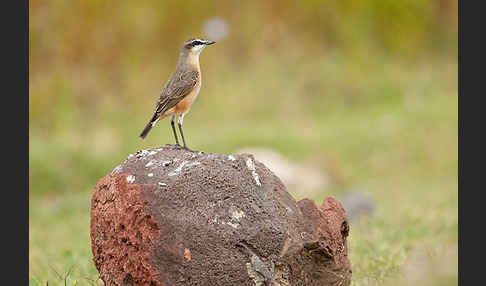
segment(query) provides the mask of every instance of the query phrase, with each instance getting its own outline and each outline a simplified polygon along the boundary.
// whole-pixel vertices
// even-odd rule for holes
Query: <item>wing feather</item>
[[[167,83],[164,88],[158,100],[156,105],[156,109],[155,113],[159,115],[162,114],[179,103],[183,98],[191,92],[196,85],[199,78],[199,71],[185,71],[174,75]]]

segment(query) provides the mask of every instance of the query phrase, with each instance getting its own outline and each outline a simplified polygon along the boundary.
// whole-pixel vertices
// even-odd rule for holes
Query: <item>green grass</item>
[[[375,214],[350,225],[349,253],[353,268],[353,285],[407,285],[414,276],[421,281],[418,285],[457,285],[457,98],[457,59],[444,58],[412,63],[381,57],[346,58],[337,54],[312,62],[290,57],[286,63],[272,59],[254,66],[229,67],[219,64],[207,66],[203,55],[201,61],[205,80],[199,99],[183,122],[190,147],[212,153],[230,153],[240,148],[256,146],[272,148],[297,162],[312,162],[332,176],[331,191],[312,197],[320,203],[326,197],[356,187],[370,195],[377,203]],[[138,74],[140,67],[126,67],[131,71],[120,94],[114,82],[90,86],[92,105],[86,103],[74,70],[72,77],[34,78],[31,85],[29,241],[29,273],[31,285],[64,285],[63,274],[70,272],[66,281],[66,285],[96,285],[97,273],[92,262],[89,234],[89,217],[90,197],[97,180],[135,151],[173,142],[168,120],[160,122],[144,142],[136,138],[148,119],[160,87],[160,79],[168,75],[157,70],[157,62],[145,67],[150,72]],[[41,112],[45,107],[41,97],[48,98],[55,91],[63,93],[57,98],[50,99],[55,110],[47,115]],[[301,199],[304,195],[296,190],[289,190]],[[426,276],[419,276],[422,269],[427,269]],[[102,76],[93,71],[92,77]]]

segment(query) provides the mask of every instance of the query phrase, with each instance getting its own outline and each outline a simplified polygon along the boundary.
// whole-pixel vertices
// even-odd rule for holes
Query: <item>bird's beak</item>
[[[207,41],[206,40],[205,45],[210,45],[216,43],[215,41]]]

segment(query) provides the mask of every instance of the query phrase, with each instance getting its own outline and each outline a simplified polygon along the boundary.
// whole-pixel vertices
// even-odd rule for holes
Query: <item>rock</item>
[[[279,177],[288,189],[300,196],[314,196],[317,194],[328,191],[329,186],[329,176],[317,167],[309,164],[301,164],[292,162],[280,154],[270,149],[262,148],[245,148],[237,151],[236,153],[247,153],[251,154]]]
[[[130,156],[110,173],[99,180],[91,201],[91,243],[94,263],[106,285],[335,285],[350,285],[351,267],[348,257],[346,240],[349,233],[349,227],[344,209],[336,199],[329,197],[319,206],[309,199],[296,202],[279,179],[267,168],[248,154],[228,155],[193,153],[167,145],[161,148],[140,151]]]

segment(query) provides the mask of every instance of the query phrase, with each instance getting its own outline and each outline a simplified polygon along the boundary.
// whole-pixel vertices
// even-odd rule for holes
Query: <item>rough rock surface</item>
[[[285,184],[286,188],[301,197],[310,196],[315,196],[327,192],[330,184],[330,176],[323,171],[318,166],[306,163],[302,163],[292,162],[281,154],[269,148],[262,148],[253,147],[240,149],[236,153],[248,153],[253,155],[255,159],[261,162],[275,174]]]
[[[193,153],[167,145],[161,148],[140,151],[133,155],[98,182],[91,203],[91,242],[95,265],[106,285],[341,285],[349,285],[351,277],[351,268],[347,254],[347,239],[349,228],[344,209],[336,199],[329,197],[319,206],[307,199],[296,202],[279,179],[268,169],[248,154],[228,155]]]

